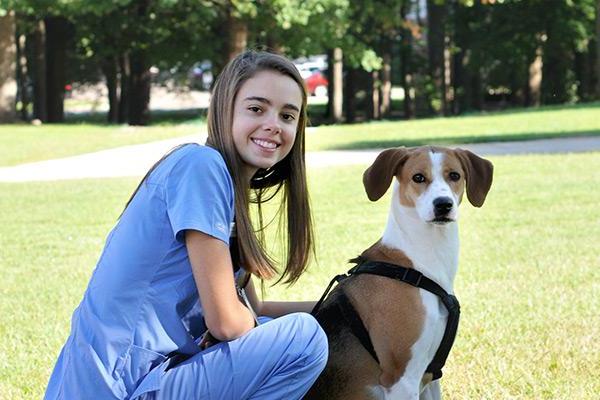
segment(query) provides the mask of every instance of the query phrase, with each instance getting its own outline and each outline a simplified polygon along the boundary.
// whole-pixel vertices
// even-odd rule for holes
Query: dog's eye
[[[450,180],[455,182],[459,180],[460,180],[461,176],[459,173],[455,172],[450,172],[449,174],[449,178]]]
[[[421,183],[425,182],[426,179],[424,175],[419,173],[418,173],[414,175],[413,174],[412,180],[416,183]]]

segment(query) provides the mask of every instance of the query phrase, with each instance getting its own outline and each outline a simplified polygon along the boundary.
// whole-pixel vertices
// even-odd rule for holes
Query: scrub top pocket
[[[162,363],[167,360],[167,357],[159,353],[132,344],[129,348],[122,374],[122,378],[127,388],[136,388],[146,376],[151,371]]]

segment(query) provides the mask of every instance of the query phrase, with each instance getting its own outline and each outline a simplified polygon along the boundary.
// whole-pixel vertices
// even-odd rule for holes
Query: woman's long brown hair
[[[285,267],[278,280],[291,284],[297,281],[306,268],[314,252],[314,238],[312,226],[312,218],[307,187],[305,160],[305,130],[307,122],[307,93],[301,76],[291,61],[280,55],[267,52],[249,50],[237,56],[223,70],[215,82],[208,113],[208,135],[207,144],[221,153],[232,177],[235,194],[235,214],[240,260],[243,267],[262,279],[270,279],[277,275],[275,263],[265,249],[265,226],[263,221],[261,204],[274,198],[281,198],[281,203],[277,215],[284,223],[282,227],[286,230],[285,255],[286,260]],[[251,78],[257,73],[266,70],[275,71],[291,78],[297,83],[302,93],[302,105],[299,116],[295,140],[289,155],[268,170],[259,169],[249,183],[243,172],[243,162],[235,148],[232,135],[233,115],[236,96],[244,82]],[[151,168],[142,180],[127,203],[127,207],[142,184],[160,162],[178,148],[168,153]],[[250,215],[250,203],[256,203],[258,220],[253,224]],[[283,211],[286,218],[282,219]]]
[[[305,162],[304,158],[307,96],[302,78],[292,62],[278,54],[250,50],[239,55],[228,64],[219,76],[215,84],[208,113],[208,137],[207,144],[218,150],[223,156],[233,178],[235,189],[235,208],[237,232],[241,262],[244,268],[263,279],[273,278],[277,273],[274,261],[266,251],[261,204],[273,198],[275,193],[282,189],[279,216],[285,210],[285,229],[287,233],[285,253],[286,261],[285,267],[279,279],[287,283],[294,283],[306,268],[314,251],[312,221],[307,186]],[[243,162],[234,146],[231,130],[236,96],[244,82],[251,78],[257,73],[265,70],[275,71],[291,78],[297,83],[302,93],[302,103],[295,140],[290,153],[282,160],[267,170],[259,170],[249,184],[243,173]],[[251,221],[249,204],[256,201],[258,208],[258,220],[255,227]]]

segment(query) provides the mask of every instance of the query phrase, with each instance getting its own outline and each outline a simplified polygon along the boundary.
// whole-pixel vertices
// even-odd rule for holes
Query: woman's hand
[[[207,330],[202,336],[202,338],[199,344],[200,350],[204,350],[220,342],[221,341],[213,337],[211,333]]]

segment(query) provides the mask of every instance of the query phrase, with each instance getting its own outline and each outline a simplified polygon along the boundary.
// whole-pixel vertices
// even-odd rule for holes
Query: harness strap
[[[335,304],[343,318],[345,319],[355,337],[360,341],[363,346],[379,364],[379,360],[376,353],[368,332],[362,320],[351,303],[350,300],[342,289],[338,295],[337,295]]]
[[[440,345],[426,371],[432,374],[434,381],[442,377],[442,371],[456,336],[460,314],[460,306],[456,297],[448,293],[438,284],[425,276],[417,270],[388,263],[362,260],[359,256],[357,265],[348,271],[348,274],[338,275],[332,279],[324,294],[314,307],[311,313],[315,315],[321,306],[335,282],[339,282],[354,275],[369,274],[391,278],[428,291],[438,296],[448,311],[448,318],[443,337]],[[335,303],[356,337],[379,364],[379,362],[368,333],[362,321],[342,289]]]
[[[336,275],[330,282],[322,296],[317,303],[316,303],[311,312],[311,315],[315,316],[318,311],[319,310],[330,291],[333,286],[336,282],[339,283],[350,276],[351,275],[343,274],[339,274],[341,275]]]
[[[440,345],[426,371],[433,375],[433,381],[442,377],[442,371],[455,339],[459,322],[460,310],[459,302],[455,296],[447,293],[441,286],[415,269],[403,267],[383,262],[365,261],[351,269],[349,273],[353,275],[364,273],[387,277],[404,282],[413,286],[424,289],[438,296],[448,311],[448,318],[443,337]]]

